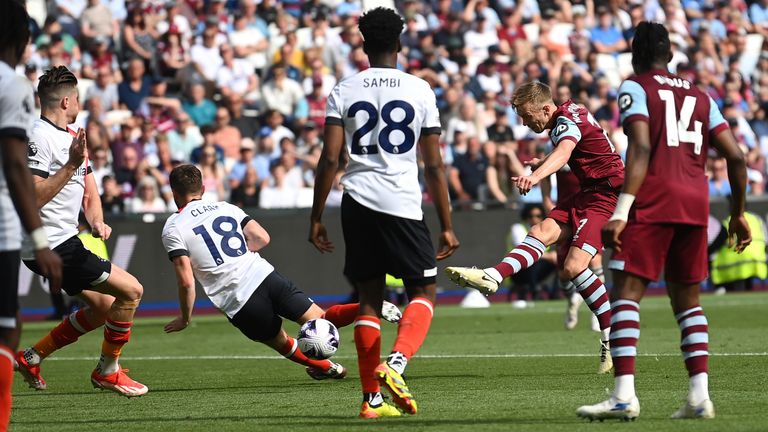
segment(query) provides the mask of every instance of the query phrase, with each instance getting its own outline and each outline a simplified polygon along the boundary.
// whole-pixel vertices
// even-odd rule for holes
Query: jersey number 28
[[[236,257],[241,256],[247,252],[247,247],[246,242],[242,235],[238,232],[238,224],[236,220],[229,216],[220,216],[213,220],[212,227],[213,231],[221,236],[220,246],[221,252],[230,257]],[[218,266],[224,263],[223,258],[212,238],[204,225],[198,225],[192,230],[196,235],[200,235],[203,239],[212,257]],[[229,241],[234,238],[240,246],[233,248]],[[228,223],[228,227],[223,226]]]
[[[363,111],[368,114],[368,120],[352,134],[351,154],[359,155],[366,154],[377,154],[379,145],[387,153],[400,154],[408,151],[415,145],[415,134],[409,126],[415,117],[415,111],[412,105],[402,100],[393,100],[383,105],[381,112],[381,118],[386,126],[379,131],[378,138],[378,144],[360,145],[360,139],[373,130],[379,122],[379,114],[374,105],[366,101],[358,101],[351,105],[347,113],[347,118],[354,118],[358,112]],[[404,136],[403,142],[399,144],[394,144],[389,140],[393,131],[400,131]],[[404,113],[404,117],[400,120],[392,119],[392,111],[399,107]]]

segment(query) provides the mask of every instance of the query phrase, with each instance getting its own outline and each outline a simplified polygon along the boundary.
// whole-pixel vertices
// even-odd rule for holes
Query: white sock
[[[118,371],[119,367],[118,358],[109,357],[102,354],[99,361],[97,368],[100,374],[104,376],[112,374]]]
[[[483,270],[490,276],[498,283],[500,284],[503,280],[503,278],[496,268],[490,267]]]
[[[607,343],[610,339],[610,327],[608,327],[608,328],[600,330],[601,334],[601,341]]]
[[[631,398],[635,396],[634,375],[628,374],[626,375],[620,375],[615,377],[615,387],[613,395],[617,400],[624,402],[628,402]]]
[[[402,353],[398,352],[393,352],[388,356],[387,360],[387,364],[398,373],[402,375],[403,374],[408,362],[408,360]]]
[[[708,386],[708,373],[700,373],[690,377],[689,384],[689,389],[688,400],[693,406],[697,405],[704,401],[709,399]]]
[[[376,392],[378,393],[370,393],[365,395],[365,401],[369,403],[369,405],[373,407],[377,407],[379,406],[384,402],[383,397],[380,392]]]

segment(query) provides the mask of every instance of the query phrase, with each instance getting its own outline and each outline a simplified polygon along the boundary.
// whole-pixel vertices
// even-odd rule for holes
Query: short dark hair
[[[633,67],[645,70],[652,69],[654,64],[667,64],[671,57],[671,44],[668,31],[662,24],[646,21],[639,23],[636,29],[632,45],[632,63]]]
[[[169,178],[171,189],[181,195],[186,196],[197,193],[202,192],[202,173],[196,166],[189,164],[176,166],[171,172]]]
[[[394,10],[383,7],[377,7],[370,10],[361,16],[358,23],[359,29],[363,37],[363,48],[366,54],[371,55],[386,53],[397,52],[399,45],[399,39],[404,27],[404,20]]]
[[[58,104],[64,96],[64,92],[70,92],[77,87],[78,80],[72,72],[68,70],[66,66],[55,66],[48,70],[40,77],[38,87],[38,92],[40,99],[41,105],[49,107]]]
[[[0,33],[0,47],[14,49],[15,58],[17,62],[21,59],[30,37],[30,32],[29,28],[30,18],[23,4],[16,0],[2,1],[4,5],[2,14],[0,14],[0,27],[2,30]]]

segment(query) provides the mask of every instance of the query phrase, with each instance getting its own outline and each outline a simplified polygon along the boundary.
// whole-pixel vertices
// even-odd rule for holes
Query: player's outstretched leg
[[[335,363],[329,360],[316,360],[308,358],[298,347],[296,340],[291,337],[281,328],[279,334],[274,338],[264,342],[286,358],[296,363],[306,366],[306,371],[309,376],[315,380],[336,379],[343,379],[347,374],[347,370],[341,364]]]
[[[639,416],[640,410],[639,402],[635,394],[634,381],[635,370],[636,348],[640,333],[639,326],[639,303],[626,299],[615,300],[611,305],[613,312],[611,323],[610,341],[615,370],[615,389],[609,399],[598,404],[581,406],[577,410],[577,416],[593,420],[614,419],[633,420]]]
[[[129,341],[134,314],[143,294],[143,287],[134,277],[116,265],[112,265],[110,274],[107,281],[96,287],[98,291],[113,295],[115,299],[111,306],[104,324],[104,340],[102,344],[101,356],[98,364],[91,375],[91,382],[95,388],[110,390],[127,397],[142,396],[148,392],[148,388],[141,383],[132,379],[125,373],[129,370],[120,367],[119,360],[123,346]]]
[[[57,350],[75,342],[83,335],[103,325],[105,319],[110,306],[114,299],[110,296],[92,292],[83,292],[78,296],[89,305],[69,315],[58,325],[32,346],[16,354],[16,361],[18,365],[18,370],[30,387],[39,390],[47,389],[47,384],[41,375],[41,362]]]
[[[447,267],[445,271],[450,279],[459,286],[475,288],[486,295],[494,294],[504,279],[531,266],[540,259],[547,246],[535,237],[529,234],[522,243],[509,252],[500,263],[493,267],[482,269],[471,267]]]
[[[672,418],[680,419],[689,418],[695,418],[710,419],[715,417],[714,406],[709,398],[708,387],[708,323],[701,306],[695,306],[675,314],[681,333],[681,342],[680,346],[689,376],[689,392],[685,403],[679,410],[672,414]]]
[[[336,305],[328,308],[321,317],[333,323],[338,328],[345,327],[353,323],[359,312],[359,303]],[[398,323],[402,317],[402,314],[397,306],[387,301],[383,301],[381,312],[381,317],[385,320],[392,323]]]

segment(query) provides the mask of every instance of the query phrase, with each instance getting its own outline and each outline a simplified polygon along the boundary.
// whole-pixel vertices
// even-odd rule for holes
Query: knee
[[[549,246],[557,240],[556,233],[551,232],[553,231],[543,222],[533,226],[529,232],[528,235],[533,237],[542,242],[545,246]]]
[[[123,290],[121,294],[120,299],[126,302],[134,303],[138,305],[143,295],[143,285],[134,278],[130,284]]]
[[[586,268],[578,262],[567,260],[564,265],[562,274],[569,280],[572,280],[582,273]]]

